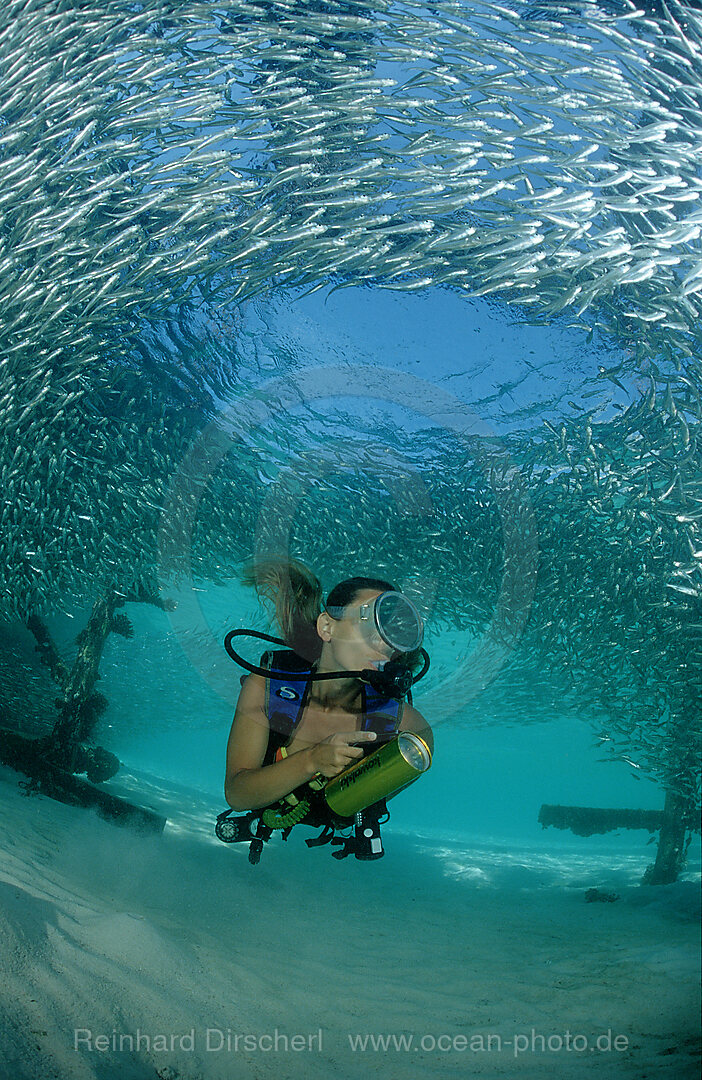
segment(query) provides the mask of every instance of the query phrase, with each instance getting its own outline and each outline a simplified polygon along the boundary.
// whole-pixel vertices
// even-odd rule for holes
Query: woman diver
[[[284,836],[297,821],[323,827],[322,836],[307,843],[345,844],[335,857],[353,853],[359,858],[376,858],[383,854],[377,818],[387,812],[381,799],[364,816],[356,814],[352,821],[331,811],[321,795],[326,784],[380,745],[408,731],[429,764],[433,747],[432,731],[420,713],[404,699],[413,681],[411,670],[421,658],[422,620],[412,602],[385,580],[355,576],[334,586],[323,605],[321,583],[301,562],[268,558],[246,567],[242,579],[274,604],[277,623],[288,650],[265,653],[258,669],[242,660],[231,646],[232,631],[225,643],[231,656],[253,672],[243,679],[226,751],[225,797],[230,809],[218,818],[217,836],[225,840],[253,840],[249,857],[255,863],[273,828],[283,828]],[[336,839],[333,832],[355,825],[355,839]],[[249,812],[244,819],[230,820],[232,810]]]

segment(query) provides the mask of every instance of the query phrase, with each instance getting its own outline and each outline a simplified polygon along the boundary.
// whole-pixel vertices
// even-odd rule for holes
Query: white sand
[[[3,863],[0,875],[0,950],[2,969],[1,1080],[250,1080],[375,1076],[395,1080],[440,1076],[603,1078],[695,1078],[698,1003],[698,883],[691,879],[663,889],[636,887],[646,858],[596,854],[593,844],[561,849],[550,832],[540,853],[410,838],[385,830],[386,858],[374,863],[332,860],[328,848],[307,850],[300,835],[269,844],[258,867],[249,866],[244,845],[223,846],[211,836],[212,820],[220,808],[197,795],[180,795],[163,837],[144,837],[102,821],[92,813],[20,793],[17,774],[2,768],[0,776]],[[412,1048],[351,1050],[349,1035],[411,1037]],[[591,886],[616,889],[622,898],[614,903],[585,903],[584,893]],[[141,784],[142,802],[154,806],[173,804],[170,792]],[[121,791],[139,790],[127,774],[120,781]],[[161,1049],[174,1036],[174,1050]]]

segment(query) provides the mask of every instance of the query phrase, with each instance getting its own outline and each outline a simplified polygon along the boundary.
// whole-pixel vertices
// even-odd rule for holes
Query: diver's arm
[[[412,706],[406,703],[403,709],[401,722],[397,731],[410,731],[418,735],[427,745],[433,755],[434,743],[432,729],[422,715]]]
[[[241,691],[228,741],[225,780],[225,800],[235,810],[257,809],[274,803],[320,773],[330,777],[336,775],[362,755],[362,749],[352,744],[375,739],[375,732],[335,733],[321,742],[291,753],[286,757],[269,765],[262,765],[268,744],[269,726],[265,711],[265,681],[261,676],[250,675],[245,681]]]
[[[316,772],[304,751],[294,753],[280,761],[266,766],[262,765],[269,738],[269,725],[265,710],[265,679],[257,675],[250,675],[244,682],[239,698],[227,745],[225,784],[225,799],[234,810],[256,809],[273,803],[313,777]]]

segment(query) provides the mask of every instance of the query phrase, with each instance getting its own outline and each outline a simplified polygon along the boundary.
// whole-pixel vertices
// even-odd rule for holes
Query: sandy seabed
[[[0,768],[1,865],[0,878],[0,965],[2,969],[1,1080],[327,1080],[330,1076],[411,1080],[427,1077],[616,1078],[686,1080],[699,1077],[699,874],[668,887],[639,887],[642,854],[597,854],[590,845],[560,849],[548,838],[538,852],[489,842],[406,836],[387,828],[382,861],[332,860],[329,848],[307,849],[299,828],[285,845],[277,838],[267,846],[259,866],[250,867],[244,845],[223,846],[211,834],[218,806],[199,794],[173,791],[163,782],[125,776],[112,788],[169,814],[163,836],[142,836],[101,820],[93,813],[21,793],[16,773]],[[585,892],[594,887],[618,893],[618,901],[585,903]]]

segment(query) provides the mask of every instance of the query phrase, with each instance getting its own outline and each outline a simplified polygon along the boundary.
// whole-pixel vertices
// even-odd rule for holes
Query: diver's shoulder
[[[428,726],[427,722],[421,713],[411,704],[405,702],[402,711],[401,727],[409,726],[415,723],[422,726]]]
[[[250,673],[243,679],[238,703],[240,707],[249,708],[257,706],[263,707],[265,702],[266,684],[266,679],[262,676],[254,673]]]
[[[421,713],[411,705],[405,702],[398,731],[410,731],[420,736],[429,745],[430,751],[433,751],[433,733],[431,727]]]

